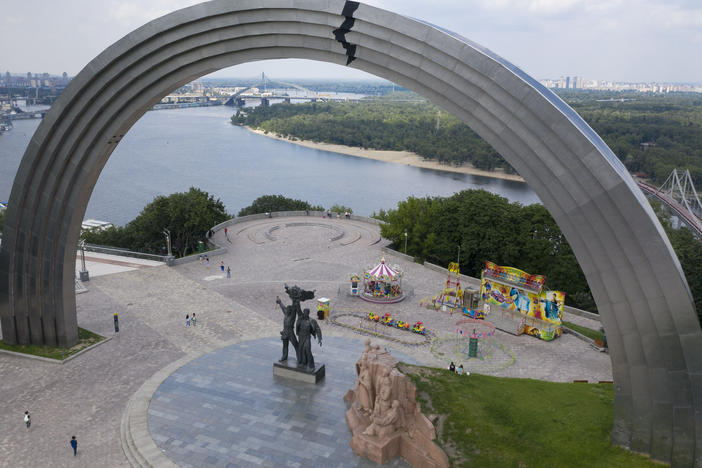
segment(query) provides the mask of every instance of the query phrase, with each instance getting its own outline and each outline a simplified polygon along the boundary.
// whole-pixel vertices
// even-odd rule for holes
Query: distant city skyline
[[[702,81],[692,82],[658,82],[634,81],[630,82],[590,79],[573,75],[563,75],[558,78],[538,78],[541,83],[548,88],[582,90],[612,90],[625,91],[630,90],[642,92],[702,92]],[[9,70],[4,73],[0,73],[0,85],[5,87],[9,84],[21,87],[28,87],[65,85],[73,77],[64,72],[60,75],[44,72],[14,72]],[[326,80],[340,82],[369,81],[387,82],[387,80],[371,75],[349,78],[302,77],[285,75],[273,77],[266,75],[269,80],[297,80],[301,82],[312,81],[322,82]],[[258,73],[251,76],[222,76],[206,75],[194,81],[199,82],[231,80],[226,86],[235,86],[242,82],[246,82],[258,77]]]
[[[470,3],[454,0],[430,3],[413,0],[370,0],[365,3],[417,18],[467,37],[509,60],[537,79],[556,80],[566,76],[578,76],[588,80],[636,83],[698,83],[702,81],[702,62],[697,59],[702,46],[702,2],[691,0],[474,0]],[[6,5],[0,18],[0,44],[4,45],[0,63],[0,71],[43,73],[74,76],[92,59],[117,40],[147,22],[177,9],[199,3],[195,0],[65,0],[61,2],[47,2],[40,0],[27,0]],[[211,77],[251,77],[263,71],[277,78],[376,78],[361,71],[337,65],[301,60],[280,60],[249,63],[215,72]]]

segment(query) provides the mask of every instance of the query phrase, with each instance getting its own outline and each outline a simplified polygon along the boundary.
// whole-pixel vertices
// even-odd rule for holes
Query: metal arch
[[[49,112],[30,142],[12,189],[0,259],[0,320],[5,341],[24,343],[71,344],[77,337],[73,283],[76,240],[92,189],[111,152],[134,122],[166,93],[193,79],[229,65],[273,58],[305,58],[350,65],[415,90],[466,122],[506,158],[532,187],[559,224],[583,268],[598,305],[610,344],[615,380],[615,418],[612,441],[679,465],[698,463],[702,456],[702,339],[692,299],[677,258],[647,202],[616,157],[588,125],[557,97],[509,62],[459,36],[385,10],[341,0],[217,0],[174,12],[139,28],[100,54],[74,79]]]

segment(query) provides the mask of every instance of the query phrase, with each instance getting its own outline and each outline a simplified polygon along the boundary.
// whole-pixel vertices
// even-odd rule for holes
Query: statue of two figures
[[[314,371],[315,365],[311,349],[312,338],[316,338],[322,347],[322,333],[317,321],[309,317],[309,309],[301,309],[300,303],[314,298],[315,291],[307,291],[296,286],[290,287],[285,284],[285,291],[292,301],[292,305],[284,305],[278,296],[275,301],[280,307],[284,315],[283,329],[280,333],[283,344],[282,356],[278,362],[282,363],[288,361],[288,354],[289,344],[292,343],[296,356],[297,368]]]

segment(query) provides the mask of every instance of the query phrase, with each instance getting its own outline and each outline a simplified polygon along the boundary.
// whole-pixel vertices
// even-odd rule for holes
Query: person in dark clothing
[[[77,454],[77,443],[76,436],[72,436],[71,440],[70,441],[70,446],[73,448],[74,454],[75,457]]]

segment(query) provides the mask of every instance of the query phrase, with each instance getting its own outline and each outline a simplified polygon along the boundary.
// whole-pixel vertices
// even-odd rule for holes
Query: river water
[[[448,196],[461,190],[472,188],[484,189],[523,204],[539,203],[538,196],[523,183],[486,177],[451,173],[365,159],[312,149],[262,136],[230,124],[230,117],[236,111],[228,106],[149,111],[131,129],[113,153],[104,169],[94,190],[85,216],[122,225],[136,217],[144,206],[156,196],[187,190],[193,185],[221,199],[230,213],[235,214],[261,195],[279,194],[329,208],[333,203],[351,207],[357,215],[369,215],[381,209],[395,208],[398,202],[410,196]],[[14,177],[29,140],[39,124],[39,120],[15,120],[13,129],[0,135],[0,202],[8,201]]]

